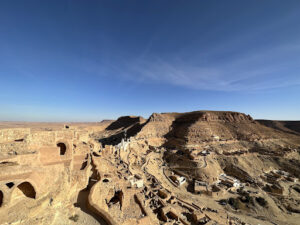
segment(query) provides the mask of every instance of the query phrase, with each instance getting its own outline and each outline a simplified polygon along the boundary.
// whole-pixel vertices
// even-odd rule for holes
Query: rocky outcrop
[[[204,142],[213,142],[246,141],[253,141],[266,139],[283,138],[287,137],[287,134],[262,125],[254,120],[251,116],[242,113],[223,111],[194,111],[196,112],[182,113],[164,113],[158,114],[156,113],[152,114],[136,137],[140,139],[147,139],[148,142],[157,145],[163,145],[171,147],[181,146],[182,147],[195,147]]]

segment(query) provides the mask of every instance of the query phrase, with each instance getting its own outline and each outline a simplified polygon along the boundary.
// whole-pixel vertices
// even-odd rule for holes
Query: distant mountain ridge
[[[277,130],[294,134],[296,134],[300,135],[300,121],[287,121],[269,120],[255,120],[259,122],[259,123]]]

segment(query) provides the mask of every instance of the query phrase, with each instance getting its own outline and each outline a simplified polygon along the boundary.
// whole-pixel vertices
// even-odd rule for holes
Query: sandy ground
[[[74,122],[70,123],[66,122],[12,122],[0,121],[0,129],[15,128],[31,128],[31,129],[36,131],[43,130],[58,130],[62,129],[66,125],[67,125],[71,127],[75,127],[79,129],[91,128],[92,127],[99,128],[105,127],[113,121],[110,120],[105,120],[107,121],[97,122]]]

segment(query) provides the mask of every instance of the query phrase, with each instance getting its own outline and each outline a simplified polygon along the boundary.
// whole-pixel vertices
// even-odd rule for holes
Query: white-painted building
[[[143,187],[143,179],[138,176],[134,175],[136,176],[132,176],[128,177],[128,179],[131,185],[131,187],[135,187],[139,188]]]

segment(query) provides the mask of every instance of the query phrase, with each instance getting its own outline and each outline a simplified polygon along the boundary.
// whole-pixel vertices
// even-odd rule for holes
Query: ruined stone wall
[[[88,132],[76,132],[75,130],[67,129],[56,131],[34,131],[27,129],[14,129],[0,130],[0,190],[2,195],[1,203],[0,218],[0,224],[4,223],[14,223],[17,221],[24,221],[24,224],[31,224],[30,220],[38,216],[34,213],[43,212],[50,205],[55,205],[58,207],[64,206],[64,210],[69,205],[76,203],[79,191],[83,189],[87,186],[89,180],[91,168],[90,161],[87,157],[90,152],[90,146],[81,140],[88,142]],[[66,150],[65,154],[61,155],[61,147],[56,144],[61,143],[66,144]],[[21,211],[19,210],[22,202],[23,207]],[[37,224],[50,224],[48,223],[34,223]],[[86,166],[83,165],[86,161]]]
[[[55,132],[51,131],[38,131],[40,132],[35,132],[31,133],[29,137],[28,138],[28,142],[29,142],[31,146],[51,146],[55,145],[55,140],[56,140],[55,136]]]
[[[1,129],[0,132],[0,143],[10,142],[13,141],[21,139],[25,139],[30,133],[30,128],[16,128],[12,129]]]
[[[75,131],[74,133],[74,137],[75,139],[80,141],[87,142],[90,140],[89,136],[89,132],[87,131]]]

